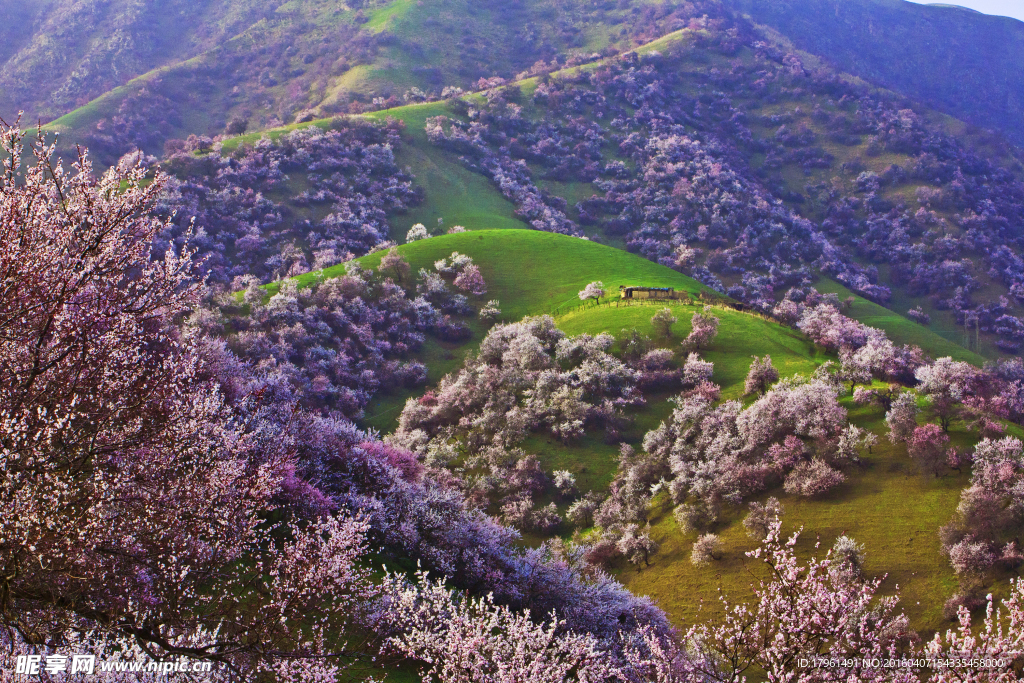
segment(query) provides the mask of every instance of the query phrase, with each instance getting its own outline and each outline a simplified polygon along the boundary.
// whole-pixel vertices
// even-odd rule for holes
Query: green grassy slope
[[[414,273],[421,268],[432,269],[434,262],[456,251],[471,256],[479,266],[488,286],[488,292],[476,304],[492,299],[500,300],[504,320],[513,321],[529,315],[574,311],[582,304],[576,294],[591,281],[602,280],[610,293],[615,292],[620,284],[667,286],[697,294],[708,289],[685,275],[623,251],[577,238],[523,229],[513,230],[480,230],[436,237],[400,246],[399,250],[409,262]],[[474,321],[472,341],[456,347],[429,337],[420,356],[429,368],[428,380],[433,383],[460,366],[466,354],[479,343],[487,330]],[[405,400],[412,391],[377,396],[367,408],[363,425],[385,432],[391,430]],[[296,277],[300,285],[343,274],[344,265]],[[357,260],[365,267],[376,269],[383,255],[377,252]],[[273,283],[265,288],[275,293],[280,285]]]
[[[981,367],[986,359],[982,356],[961,346],[935,331],[919,324],[889,309],[854,294],[841,284],[826,278],[822,278],[814,285],[819,291],[838,294],[841,300],[853,295],[854,302],[847,315],[867,325],[881,329],[896,343],[917,345],[934,358],[950,356],[957,360],[969,362]]]
[[[884,414],[879,407],[857,407],[844,398],[852,422],[882,437],[862,467],[847,472],[848,482],[822,499],[809,500],[772,491],[785,505],[784,532],[805,528],[798,550],[803,558],[814,554],[813,543],[820,538],[824,552],[837,536],[847,533],[866,546],[868,573],[888,576],[883,593],[899,585],[905,610],[916,628],[928,631],[944,627],[941,604],[957,589],[953,573],[941,555],[937,527],[952,517],[968,475],[935,478],[919,474],[902,446],[894,447],[885,438]],[[758,567],[743,553],[756,547],[741,524],[746,508],[727,508],[715,532],[721,535],[726,549],[723,559],[709,567],[696,568],[690,561],[690,549],[697,535],[681,533],[671,513],[671,503],[663,498],[654,506],[653,537],[662,547],[641,573],[623,563],[615,573],[631,590],[654,598],[677,624],[691,624],[703,618],[719,616],[718,588],[735,599],[747,599],[752,571]],[[829,357],[796,331],[748,314],[720,308],[714,313],[722,318],[719,335],[702,356],[715,363],[714,381],[723,385],[723,398],[740,398],[752,355],[770,354],[782,377],[810,373]],[[651,306],[619,308],[604,306],[558,316],[558,326],[569,334],[611,332],[634,325],[651,334],[650,318],[656,308]],[[614,473],[613,454],[584,448],[560,449],[555,442],[534,440],[545,467],[556,466],[576,472],[582,484],[587,475],[607,485]],[[640,437],[672,412],[666,396],[653,396],[644,410],[635,412],[636,424],[630,436]],[[688,333],[690,306],[673,307],[680,320],[674,330],[678,339]],[[970,436],[954,429],[953,441],[966,444]]]
[[[409,262],[414,272],[420,268],[432,268],[435,261],[457,251],[472,257],[488,283],[488,292],[482,299],[500,299],[504,318],[515,321],[526,315],[569,312],[582,305],[576,294],[591,281],[602,280],[608,293],[617,292],[618,286],[632,284],[674,288],[696,294],[711,291],[688,276],[630,253],[583,239],[526,229],[516,230],[480,230],[441,236],[399,246],[399,251]],[[357,259],[365,267],[376,268],[382,256],[380,252]],[[344,273],[344,265],[322,270],[322,278]],[[296,277],[300,285],[317,279],[319,271]],[[272,283],[267,290],[276,291]]]
[[[436,148],[428,142],[424,131],[426,118],[446,113],[448,109],[443,102],[425,103],[367,115],[371,120],[380,120],[392,115],[406,124],[406,138],[409,142],[397,151],[396,160],[399,165],[412,171],[416,179],[416,184],[425,190],[425,202],[392,221],[394,241],[403,242],[405,233],[412,224],[422,223],[429,228],[437,228],[439,218],[443,219],[445,229],[459,225],[471,230],[491,228],[527,228],[526,224],[514,216],[514,205],[502,196],[490,179],[468,170],[457,161],[452,154]]]

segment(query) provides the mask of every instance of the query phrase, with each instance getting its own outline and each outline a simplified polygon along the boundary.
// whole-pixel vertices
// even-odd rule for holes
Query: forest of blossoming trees
[[[97,178],[85,151],[70,168],[55,160],[54,148],[4,124],[0,209],[0,510],[0,681],[10,678],[19,655],[94,652],[124,661],[196,659],[217,665],[195,680],[341,681],[367,663],[411,666],[441,683],[804,681],[1017,681],[1024,665],[1024,585],[1015,578],[1024,562],[1024,442],[1011,434],[1024,419],[1023,321],[1024,187],[1016,176],[902,104],[847,82],[759,39],[744,22],[693,17],[699,48],[729,61],[695,94],[684,86],[685,60],[677,54],[630,55],[552,79],[538,66],[535,90],[491,81],[482,98],[449,100],[449,113],[424,122],[429,145],[492,182],[535,230],[620,242],[644,257],[687,274],[809,341],[828,358],[807,374],[780,373],[767,349],[752,358],[739,396],[722,391],[709,348],[721,339],[721,308],[690,302],[687,336],[672,337],[680,308],[650,308],[652,331],[568,334],[547,314],[507,320],[480,263],[456,250],[416,271],[392,241],[394,217],[425,199],[395,155],[407,143],[401,122],[337,119],[220,153],[206,137],[172,143],[162,165],[136,150]],[[970,476],[952,516],[933,525],[957,586],[943,606],[949,629],[919,635],[884,577],[868,575],[854,529],[808,559],[783,529],[783,498],[820,501],[852,479],[880,439],[901,448],[926,477]],[[629,592],[613,572],[646,570],[659,556],[651,519],[654,505],[666,506],[679,530],[696,535],[689,561],[712,572],[722,555],[721,518],[739,511],[756,547],[744,556],[757,570],[747,599],[722,595],[722,618],[675,625],[655,601]],[[850,317],[850,302],[813,287],[815,274],[829,275],[863,297],[885,304],[899,288],[992,338],[1006,356],[983,367],[929,354]],[[589,491],[567,469],[546,467],[530,445],[538,435],[567,447],[595,437],[617,451],[609,486]],[[835,162],[825,144],[853,148],[867,142],[864,154],[843,162],[842,177],[795,192],[772,171],[795,163],[809,176]],[[390,435],[358,426],[374,398],[410,391]],[[450,373],[432,383],[421,353],[429,345],[467,351]],[[769,104],[810,95],[819,100],[812,112],[752,112],[750,99]],[[596,193],[573,206],[544,188],[547,181],[591,184]],[[671,395],[665,419],[631,439],[639,409]],[[852,406],[880,409],[885,431],[877,434],[852,423]],[[596,280],[571,297],[598,311],[610,292]],[[884,155],[907,160],[876,174],[866,162]],[[405,234],[408,243],[434,239],[419,223]],[[967,662],[951,669],[921,663],[950,656]],[[917,306],[907,316],[927,326],[930,313]],[[970,447],[951,437],[954,426],[971,435]],[[354,258],[380,252],[374,269]]]
[[[455,116],[439,116],[426,122],[430,140],[458,154],[466,166],[490,176],[523,219],[537,229],[624,238],[630,250],[689,274],[719,290],[767,311],[776,295],[816,272],[828,274],[871,301],[889,303],[894,285],[917,297],[926,297],[937,310],[953,310],[956,323],[992,334],[1001,350],[1016,353],[1024,340],[1024,325],[1017,310],[1024,301],[1024,267],[1018,226],[1024,218],[1024,186],[1012,170],[1000,167],[903,103],[851,83],[822,68],[805,67],[798,56],[761,41],[743,21],[721,19],[694,25],[706,32],[694,38],[698,48],[725,58],[728,68],[715,67],[705,83],[686,80],[694,52],[631,54],[593,68],[551,78],[542,73],[528,100],[518,84],[487,90],[487,102],[453,102]],[[589,183],[596,192],[571,209],[563,199],[539,189],[535,179]],[[777,172],[787,164],[810,177],[821,168],[842,173],[793,191]],[[879,174],[867,167],[874,158],[900,158]],[[826,147],[854,150],[840,166]],[[803,102],[779,113],[769,113],[774,103]],[[540,109],[540,116],[523,113],[526,106]],[[888,282],[878,276],[882,265],[887,266]],[[816,100],[812,110],[804,111],[808,96]],[[740,58],[745,49],[756,54],[753,60]],[[764,158],[759,167],[751,166],[750,158]]]
[[[566,336],[545,317],[495,325],[465,368],[407,405],[395,435],[384,442],[350,422],[368,395],[389,383],[423,382],[423,370],[401,360],[445,315],[466,315],[466,298],[452,290],[473,261],[456,252],[424,273],[419,291],[395,283],[411,274],[398,254],[377,273],[350,266],[348,275],[302,290],[286,285],[266,301],[250,283],[239,300],[204,306],[196,252],[160,243],[175,223],[157,217],[168,179],[128,159],[96,180],[86,157],[70,172],[52,164],[45,142],[23,150],[18,131],[0,130],[8,154],[0,194],[0,351],[5,510],[15,511],[1,541],[4,664],[27,652],[73,652],[83,647],[123,659],[186,657],[214,661],[219,679],[327,680],[362,657],[411,658],[442,681],[732,681],[753,672],[827,680],[1009,680],[1024,637],[1024,587],[1018,588],[972,632],[971,612],[986,577],[1023,559],[1010,537],[1023,521],[1014,503],[1024,460],[1021,441],[1000,435],[999,419],[1021,419],[1024,373],[1018,360],[985,371],[947,359],[933,361],[842,315],[838,299],[807,290],[787,296],[785,310],[818,344],[839,350],[841,363],[826,364],[812,377],[781,381],[767,356],[753,363],[746,385],[754,403],[722,402],[700,353],[717,333],[718,321],[710,309],[695,313],[683,366],[640,335],[613,356],[610,337]],[[972,483],[941,537],[963,587],[952,609],[961,626],[922,643],[892,597],[877,596],[879,580],[862,575],[857,544],[845,537],[819,559],[799,561],[780,529],[778,503],[755,504],[745,526],[762,542],[750,557],[770,570],[747,603],[726,603],[726,619],[675,631],[651,601],[633,596],[600,568],[616,553],[639,565],[658,551],[642,527],[653,483],[668,487],[681,524],[704,529],[722,505],[740,505],[749,493],[780,485],[800,495],[817,496],[872,443],[835,400],[854,385],[858,401],[885,402],[891,439],[905,441],[922,466],[972,466]],[[524,435],[538,429],[570,441],[597,423],[613,440],[626,408],[654,387],[681,392],[672,417],[644,438],[641,451],[625,447],[608,497],[581,496],[568,472],[546,473],[518,447]],[[486,513],[493,504],[513,527],[547,530],[565,522],[549,509],[534,509],[531,496],[548,486],[573,499],[569,523],[596,524],[601,533],[582,545],[550,543],[524,550],[517,531]],[[987,435],[969,455],[946,449],[942,430],[953,419],[973,419]],[[923,670],[912,658],[949,653],[1003,661],[998,669]],[[902,384],[916,384],[939,421],[920,426]],[[386,561],[418,562],[420,572],[371,572],[368,552]],[[861,656],[824,673],[805,661],[808,656]],[[703,535],[693,561],[715,561],[715,537]],[[911,658],[888,670],[862,663],[880,657]],[[252,308],[248,321],[224,340],[242,305]],[[864,388],[872,376],[891,382],[886,390]],[[467,454],[469,467],[450,469],[454,458]]]

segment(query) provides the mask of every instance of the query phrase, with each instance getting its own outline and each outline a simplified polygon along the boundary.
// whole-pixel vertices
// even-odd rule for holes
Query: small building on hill
[[[680,297],[673,288],[646,287],[640,286],[619,286],[621,299],[676,299]]]

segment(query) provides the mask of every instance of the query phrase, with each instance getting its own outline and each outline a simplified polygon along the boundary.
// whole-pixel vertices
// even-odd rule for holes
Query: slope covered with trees
[[[956,7],[955,3],[922,5],[898,0],[867,0],[860,2],[835,2],[831,0],[732,0],[731,5],[749,14],[757,22],[772,27],[802,50],[824,57],[837,68],[897,92],[980,127],[996,131],[1019,145],[1024,145],[1020,124],[1024,114],[1020,65],[1024,55],[1024,22],[1010,18],[991,16]]]
[[[98,180],[84,151],[66,173],[42,139],[27,153],[19,131],[0,127],[5,165],[0,181],[0,411],[4,514],[0,519],[0,666],[28,653],[60,657],[85,647],[121,661],[185,657],[221,667],[201,680],[331,680],[406,667],[438,681],[729,681],[750,677],[917,682],[948,679],[916,661],[925,654],[996,658],[994,674],[975,662],[957,671],[969,680],[1015,676],[1024,639],[1019,539],[1024,529],[1024,365],[1013,353],[1024,337],[1021,248],[1024,195],[1013,147],[832,71],[714,3],[586,5],[583,24],[546,21],[548,5],[477,6],[460,18],[426,1],[349,7],[336,17],[332,3],[290,3],[236,41],[301,37],[273,68],[289,67],[307,43],[351,18],[352,36],[383,35],[356,74],[363,84],[399,82],[415,30],[445,31],[462,18],[470,34],[506,20],[492,38],[530,16],[545,21],[536,49],[556,53],[506,80],[488,78],[424,104],[346,102],[350,114],[224,139],[167,130],[147,139],[147,110],[120,109],[115,129],[92,128],[92,140],[114,165]],[[619,285],[672,288],[671,299],[622,300]],[[261,106],[305,104],[281,80]],[[459,73],[478,56],[461,41],[444,66]],[[643,37],[654,41],[624,55],[589,50]],[[579,65],[558,58],[557,41],[577,44]],[[166,148],[162,163],[131,145]],[[817,667],[818,656],[839,657],[836,668]]]
[[[155,2],[101,4],[57,1],[36,9],[25,26],[26,44],[12,53],[0,70],[0,90],[5,93],[0,115],[12,120],[17,111],[26,110],[29,121],[54,121],[52,128],[80,141],[88,137],[95,154],[106,164],[136,145],[153,154],[160,154],[165,140],[195,134],[236,133],[339,112],[357,112],[440,96],[446,87],[473,90],[480,79],[512,78],[538,64],[562,65],[593,59],[594,55],[644,42],[686,24],[677,8],[643,0],[621,4],[578,0],[556,3],[544,0],[510,3],[451,0],[372,0],[354,3],[309,0],[263,3],[204,2],[198,5]]]

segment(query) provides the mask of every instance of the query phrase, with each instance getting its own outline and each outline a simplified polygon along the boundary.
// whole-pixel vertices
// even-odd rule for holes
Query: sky
[[[944,4],[955,4],[989,14],[1013,17],[1024,22],[1024,0],[948,0]],[[909,0],[918,4],[935,4],[935,0]]]

